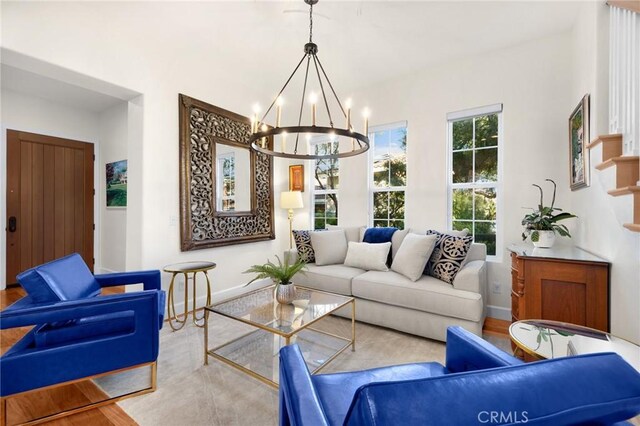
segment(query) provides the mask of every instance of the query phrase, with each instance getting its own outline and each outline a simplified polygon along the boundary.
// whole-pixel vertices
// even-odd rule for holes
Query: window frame
[[[453,230],[453,190],[458,189],[469,189],[473,191],[477,189],[495,188],[496,194],[496,217],[495,222],[496,236],[496,255],[487,254],[487,261],[502,262],[503,258],[503,244],[504,240],[503,225],[504,220],[503,209],[503,153],[504,149],[503,104],[499,103],[476,108],[467,109],[447,114],[447,223],[448,229]],[[498,136],[496,146],[476,148],[474,143],[474,148],[463,150],[458,150],[454,152],[469,151],[474,152],[472,163],[472,175],[475,179],[475,152],[488,149],[497,149],[497,177],[496,182],[475,182],[453,183],[453,122],[492,114],[496,114],[498,119]],[[495,221],[490,220],[475,220],[475,196],[473,198],[471,223],[490,223]],[[473,138],[475,142],[475,124],[473,130]]]
[[[315,195],[335,195],[339,201],[339,187],[335,189],[316,190],[315,187],[316,180],[315,179],[315,169],[318,160],[313,159],[310,163],[309,172],[309,201],[310,229],[316,230],[315,227]],[[315,147],[318,145],[331,143],[339,146],[340,141],[337,137],[334,141],[324,136],[316,136],[309,141],[310,147],[315,153]],[[336,218],[336,227],[339,222],[339,205],[338,203]],[[340,172],[340,159],[337,160],[338,172],[338,177]],[[324,217],[325,223],[325,228],[326,230],[327,223],[326,208]]]
[[[406,219],[407,183],[403,186],[376,187],[374,181],[373,167],[375,138],[371,139],[371,135],[381,131],[387,131],[399,128],[404,128],[407,136],[407,146],[408,148],[409,134],[408,121],[404,120],[386,124],[373,126],[370,127],[367,135],[371,141],[371,145],[368,151],[367,161],[368,163],[367,171],[368,193],[368,227],[374,227],[374,193],[387,192],[404,192],[405,213],[402,219],[404,225],[403,229],[407,229]],[[408,170],[408,159],[405,160]],[[387,221],[391,220],[387,218]],[[407,177],[408,180],[408,172]]]

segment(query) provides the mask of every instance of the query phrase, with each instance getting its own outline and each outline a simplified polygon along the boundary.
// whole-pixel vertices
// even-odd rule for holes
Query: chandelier
[[[364,153],[369,149],[370,144],[368,136],[368,110],[364,110],[364,133],[355,131],[351,121],[351,101],[347,100],[343,106],[318,57],[318,47],[312,40],[313,24],[313,6],[320,0],[303,0],[310,7],[309,18],[309,42],[305,44],[303,56],[262,117],[258,120],[259,106],[255,104],[251,124],[251,135],[249,140],[253,150],[275,157],[309,160],[314,159],[333,159],[350,157]],[[302,90],[297,126],[281,126],[283,99],[282,95],[293,78],[305,63],[304,84]],[[333,142],[337,142],[328,154],[316,155],[311,152],[311,139],[318,135],[323,135]],[[328,89],[338,105],[338,117],[346,126],[338,127],[334,121],[334,116],[329,105],[331,97],[326,95]],[[328,125],[320,125],[317,121],[318,100],[321,100],[328,118]],[[315,76],[319,86],[320,96],[312,91],[306,100],[308,81]],[[311,110],[311,124],[302,125],[302,121],[305,105]],[[264,121],[274,109],[275,105],[275,126],[269,126]]]

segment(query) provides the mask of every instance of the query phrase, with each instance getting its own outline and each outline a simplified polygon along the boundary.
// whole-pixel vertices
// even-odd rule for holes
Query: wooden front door
[[[29,268],[75,252],[80,253],[88,266],[93,270],[94,194],[94,144],[11,130],[7,130],[7,187],[6,262],[7,268],[6,284],[17,283],[16,275]]]

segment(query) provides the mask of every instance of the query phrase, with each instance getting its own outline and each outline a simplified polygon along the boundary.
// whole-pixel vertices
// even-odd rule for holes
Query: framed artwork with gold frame
[[[289,166],[289,191],[299,191],[304,192],[304,167],[301,163],[300,165],[293,165]]]
[[[589,186],[589,156],[586,150],[586,146],[589,142],[589,122],[590,118],[589,109],[589,94],[586,94],[570,115],[569,122],[570,174],[570,187],[572,191],[581,188]]]

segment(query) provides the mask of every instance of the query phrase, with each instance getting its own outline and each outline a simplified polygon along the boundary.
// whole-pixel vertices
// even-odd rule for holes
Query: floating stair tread
[[[640,186],[628,186],[626,187],[618,188],[611,190],[608,191],[608,194],[614,196],[618,196],[632,194],[636,193],[640,194]]]
[[[640,232],[640,224],[626,223],[623,226],[627,229],[628,229],[634,232]]]
[[[619,157],[615,157],[605,161],[595,166],[595,168],[599,170],[603,170],[613,166],[618,163],[631,162],[639,162],[640,158],[639,156],[621,156]]]
[[[587,146],[587,149],[591,149],[595,147],[599,144],[601,143],[614,142],[620,142],[621,144],[622,138],[622,134],[613,134],[609,135],[601,135],[592,140]]]

